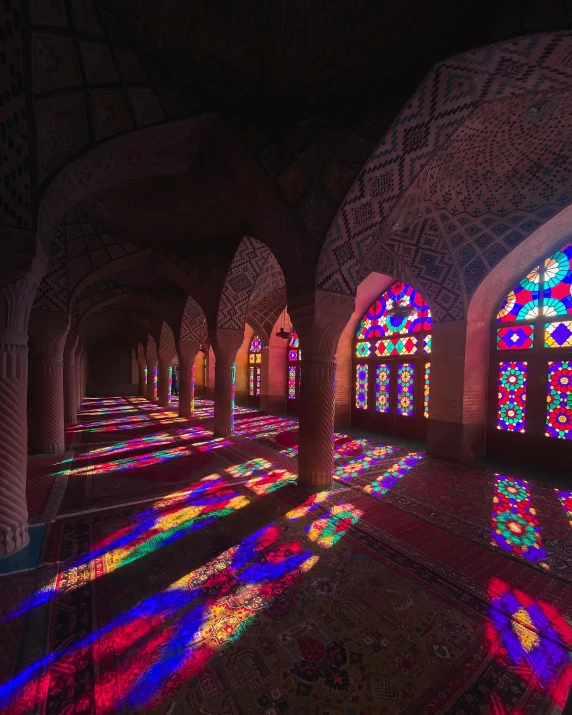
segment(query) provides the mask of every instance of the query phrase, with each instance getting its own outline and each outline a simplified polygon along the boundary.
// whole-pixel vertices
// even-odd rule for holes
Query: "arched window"
[[[424,437],[426,433],[426,419],[429,415],[429,397],[431,337],[432,318],[429,307],[418,291],[408,284],[396,282],[372,303],[361,319],[356,332],[354,347],[354,368],[355,382],[352,421],[360,426],[417,437]]]
[[[249,401],[258,404],[260,400],[261,388],[261,372],[262,350],[262,345],[259,336],[255,334],[251,341],[249,351]]]
[[[550,450],[558,463],[565,451],[572,454],[572,329],[572,243],[568,243],[531,269],[504,298],[494,321],[491,372],[491,394],[497,398],[489,401],[489,453],[506,454],[512,444],[521,458],[545,461]]]
[[[292,331],[290,335],[288,347],[287,374],[287,409],[290,411],[295,411],[298,409],[299,399],[301,368],[301,352],[297,333]]]

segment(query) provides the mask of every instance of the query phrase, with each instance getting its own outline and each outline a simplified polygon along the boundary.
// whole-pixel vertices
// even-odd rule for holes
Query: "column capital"
[[[0,342],[26,346],[28,341],[27,335],[30,312],[35,299],[36,291],[46,266],[46,258],[42,248],[32,261],[28,271],[22,276],[20,271],[12,271],[11,276],[5,276],[0,269],[0,323]]]
[[[176,351],[170,347],[167,347],[158,349],[157,354],[158,361],[168,362],[170,363],[176,355]]]
[[[197,355],[200,350],[200,342],[196,341],[180,341],[178,344],[178,348],[177,350],[180,362],[186,361],[189,362],[194,362]]]
[[[301,341],[304,361],[310,361],[317,359],[335,360],[336,348],[340,336],[355,308],[355,298],[351,296],[346,296],[318,290],[314,290],[294,298],[288,303],[288,312]]]
[[[47,359],[62,362],[64,354],[64,348],[70,325],[70,317],[67,313],[32,310],[29,323],[29,332],[34,344],[35,352],[39,356]]]
[[[217,360],[225,359],[227,357],[232,357],[233,363],[238,350],[242,344],[244,337],[244,330],[238,330],[218,328],[213,328],[209,333],[209,339]]]

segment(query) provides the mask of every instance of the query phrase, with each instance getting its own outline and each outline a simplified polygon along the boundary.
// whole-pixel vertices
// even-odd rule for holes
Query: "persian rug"
[[[385,462],[380,469],[366,471],[344,483],[402,511],[424,520],[446,531],[494,550],[503,549],[505,555],[524,561],[532,568],[547,571],[554,577],[572,584],[572,529],[567,512],[559,497],[562,491],[548,484],[446,462],[425,456],[410,465],[398,459],[388,468]]]
[[[51,558],[59,563],[56,577],[22,587],[22,593],[9,592],[9,606],[1,590],[2,627],[13,627],[12,638],[23,638],[20,619],[44,609],[42,622],[29,632],[26,648],[5,659],[0,690],[0,710],[11,715],[28,712],[139,713],[193,713],[337,715],[343,713],[403,713],[410,715],[489,712],[516,715],[559,715],[570,684],[572,628],[550,602],[535,598],[498,576],[480,596],[470,592],[467,579],[443,578],[423,556],[403,553],[364,520],[356,498],[376,503],[346,488],[313,497],[292,486],[255,496],[251,484],[224,479],[224,483],[193,492],[154,504],[155,516],[132,507],[57,522],[50,537]],[[150,518],[154,526],[148,538],[136,528]],[[186,522],[190,530],[173,539],[172,528]]]

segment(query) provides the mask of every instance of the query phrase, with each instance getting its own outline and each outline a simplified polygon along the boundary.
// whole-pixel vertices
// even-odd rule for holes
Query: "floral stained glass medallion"
[[[527,362],[503,362],[499,364],[497,419],[497,429],[514,432],[524,432],[526,424]]]
[[[355,402],[357,408],[363,410],[367,409],[368,403],[368,364],[358,364],[356,367]]]
[[[572,361],[556,361],[548,363],[547,405],[546,428],[546,436],[561,439],[572,440]]]
[[[390,401],[390,364],[380,364],[376,366],[376,403],[375,408],[377,412],[386,413],[389,411]]]
[[[414,373],[415,369],[413,364],[399,364],[397,371],[397,414],[404,416],[411,416],[414,411]]]

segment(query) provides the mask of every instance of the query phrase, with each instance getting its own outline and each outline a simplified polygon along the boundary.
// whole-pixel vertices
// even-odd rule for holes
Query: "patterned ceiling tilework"
[[[2,188],[0,202],[0,224],[28,228],[32,226],[33,221],[29,127],[24,74],[25,70],[24,61],[27,54],[23,52],[22,17],[19,1],[0,3],[0,86],[2,90],[0,97],[0,184]]]
[[[270,249],[264,244],[251,237],[247,236],[241,240],[228,271],[219,302],[217,318],[217,327],[226,329],[243,330],[250,299],[258,278],[271,254]]]
[[[118,285],[114,283],[103,281],[98,282],[88,286],[81,291],[78,296],[78,311],[80,319],[90,310],[95,306],[117,296],[123,295],[129,293],[129,289],[125,286]]]
[[[173,331],[169,325],[164,321],[163,322],[161,327],[159,349],[162,350],[166,349],[171,350],[174,352],[176,351],[175,343],[175,339]]]
[[[560,110],[544,102],[545,97],[532,97],[526,93],[551,92],[558,106],[557,91],[572,87],[572,66],[568,59],[572,50],[572,33],[564,32],[555,35],[534,35],[468,52],[436,65],[395,121],[382,142],[371,155],[347,195],[328,233],[322,249],[316,279],[319,286],[334,292],[350,294],[355,291],[361,271],[361,262],[378,240],[391,232],[400,231],[398,206],[432,158],[451,141],[458,141],[456,130],[469,141],[471,123],[463,124],[467,117],[489,111],[483,103],[493,100],[506,100],[522,94],[522,113],[515,117],[512,127],[525,126],[528,136],[541,136],[543,123]],[[460,194],[439,196],[443,206],[450,203],[461,211],[466,211],[461,202],[466,192],[478,200],[478,188],[455,183],[459,169],[459,154],[443,168],[453,173],[449,180],[450,190]],[[537,185],[536,195],[547,192],[538,171],[526,159],[521,168],[513,167],[515,183],[521,177]],[[486,238],[481,239],[483,258],[478,256],[479,261],[496,262],[508,242],[497,243],[496,236],[486,247]],[[534,210],[535,199],[519,198],[513,187],[501,186],[497,192],[510,194],[502,200],[519,199],[523,209]],[[461,258],[468,262],[463,280],[468,290],[480,270],[480,262],[470,268],[469,248]],[[508,156],[516,156],[507,143],[508,135],[493,152],[495,159],[502,162]],[[412,272],[420,277],[428,275],[424,252],[417,249],[414,253],[421,263],[411,266]],[[485,174],[485,185],[500,187],[494,177]],[[475,135],[486,133],[491,128],[474,126]],[[472,167],[469,160],[464,167],[469,175]],[[435,235],[433,240],[445,243],[444,237]],[[491,157],[484,152],[479,164]],[[482,146],[476,142],[474,152],[482,151]],[[450,240],[461,242],[452,231]],[[443,256],[449,249],[445,246],[440,250]],[[430,198],[423,187],[423,199]],[[417,231],[419,241],[426,234]],[[450,314],[443,304],[443,314]],[[549,183],[555,184],[553,173]],[[514,202],[507,210],[518,206]]]
[[[137,346],[137,358],[145,360],[145,350],[142,344],[139,342]]]
[[[287,304],[287,294],[284,274],[274,255],[270,254],[258,279],[251,296],[245,321],[253,326],[260,334],[266,344],[278,316]]]
[[[203,333],[206,328],[206,318],[202,309],[192,297],[188,296],[186,301],[180,329],[180,342],[201,342],[203,337]]]
[[[56,227],[50,249],[50,254],[46,272],[38,287],[33,308],[37,310],[67,312],[69,303],[69,291],[67,265],[66,239],[63,222]]]
[[[146,55],[141,56],[135,53],[119,23],[107,10],[97,9],[90,0],[72,0],[72,18],[67,17],[65,4],[56,0],[44,3],[34,0],[31,13],[32,31],[32,84],[37,128],[36,145],[39,184],[43,183],[75,155],[108,138],[133,129],[198,113],[205,108],[193,98],[190,103],[188,92],[177,89],[156,62]]]
[[[68,212],[66,219],[66,230],[70,289],[73,290],[87,275],[111,261],[144,249],[143,245],[124,239],[121,235],[107,232],[106,227],[97,222],[93,222],[82,212]]]

